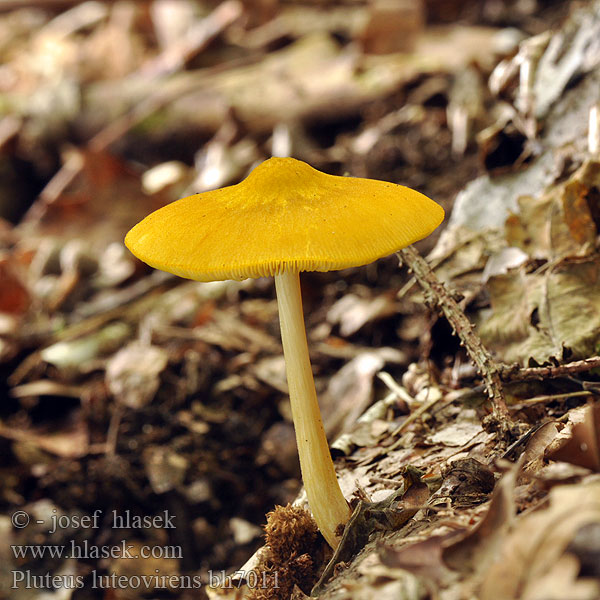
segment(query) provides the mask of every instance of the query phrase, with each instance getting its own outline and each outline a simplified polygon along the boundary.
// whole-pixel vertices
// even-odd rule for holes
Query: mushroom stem
[[[339,542],[336,532],[340,524],[345,524],[350,516],[350,510],[339,486],[321,418],[308,351],[301,299],[299,272],[285,270],[281,273],[275,275],[275,281],[279,312],[282,339],[292,413],[296,436],[302,476],[310,507],[319,529],[331,547],[336,548]]]

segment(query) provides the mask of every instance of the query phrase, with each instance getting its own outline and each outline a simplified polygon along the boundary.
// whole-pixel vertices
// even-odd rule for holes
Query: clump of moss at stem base
[[[307,510],[289,504],[285,507],[279,506],[267,514],[267,523],[265,527],[265,546],[257,568],[260,573],[261,586],[251,590],[248,599],[253,600],[289,600],[295,585],[308,595],[317,578],[317,570],[322,561],[317,558],[322,554],[323,544],[318,532],[316,523]]]

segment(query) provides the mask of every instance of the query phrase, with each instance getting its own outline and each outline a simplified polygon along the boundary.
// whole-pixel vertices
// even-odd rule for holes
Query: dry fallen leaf
[[[402,569],[424,578],[430,579],[440,586],[444,585],[451,581],[455,576],[444,563],[442,558],[443,548],[455,537],[461,533],[454,532],[444,536],[432,536],[420,541],[408,544],[399,548],[393,548],[383,544],[378,551],[381,562],[388,567],[396,569]]]
[[[485,345],[506,363],[517,362],[526,366],[531,360],[541,365],[552,358],[561,359],[566,355],[574,359],[594,355],[597,341],[597,332],[600,327],[600,260],[596,257],[563,261],[545,272],[527,273],[522,269],[511,271],[505,275],[491,277],[488,282],[491,304],[491,312],[480,313],[478,331]]]
[[[520,462],[510,468],[497,483],[490,502],[488,511],[479,523],[458,541],[453,541],[443,549],[443,559],[447,566],[467,576],[484,573],[495,560],[506,535],[512,525],[516,509],[514,498],[514,490],[517,476],[520,469]]]
[[[24,313],[30,305],[31,299],[27,288],[23,280],[18,274],[18,270],[12,257],[2,253],[0,256],[0,312],[15,315],[19,315]]]
[[[597,229],[594,218],[600,207],[600,199],[595,191],[600,183],[600,163],[589,159],[565,183],[551,184],[539,197],[521,196],[518,200],[518,214],[511,214],[506,222],[506,239],[509,245],[518,247],[534,258],[556,259],[588,254],[593,247]]]
[[[587,405],[584,410],[583,421],[574,424],[572,428],[571,437],[563,442],[558,448],[554,449],[547,453],[547,458],[553,460],[564,461],[579,466],[591,469],[597,472],[600,471],[600,403]]]
[[[71,370],[78,372],[84,371],[87,363],[111,353],[121,346],[129,337],[131,332],[129,326],[122,322],[115,322],[109,324],[101,329],[94,331],[86,336],[70,340],[61,341],[44,348],[40,353],[40,357],[45,361],[64,371]]]
[[[566,554],[568,546],[582,527],[593,523],[600,524],[600,482],[556,487],[549,493],[549,507],[518,518],[508,534],[504,536],[495,561],[486,572],[481,589],[481,600],[511,599],[534,600],[562,600],[566,598],[581,600],[596,600],[600,592],[600,581],[578,577],[579,565]]]
[[[446,446],[463,447],[473,442],[474,438],[483,432],[482,423],[471,420],[463,419],[458,421],[449,423],[447,426],[438,428],[435,433],[427,437],[427,442],[433,445],[441,444]]]
[[[381,295],[372,297],[362,298],[354,294],[350,293],[345,295],[330,308],[327,314],[327,321],[333,325],[340,323],[340,332],[343,337],[349,337],[361,329],[365,324],[390,315],[397,311],[393,296],[387,295]]]
[[[387,0],[375,0],[367,4],[368,10],[368,17],[364,29],[361,33],[360,38],[365,53],[380,54],[385,54],[397,52],[411,52],[414,48],[415,42],[422,32],[425,24],[425,9],[423,0],[396,0],[392,3]]]
[[[321,402],[324,425],[329,437],[334,437],[343,431],[348,431],[351,427],[372,402],[373,390],[373,382],[375,374],[383,368],[387,360],[394,358],[394,351],[390,349],[386,356],[385,347],[382,351],[364,352],[355,357],[331,377],[326,393],[322,397]]]
[[[154,492],[158,494],[168,492],[183,483],[187,471],[188,465],[187,459],[166,446],[150,446],[144,449],[142,456],[148,478]]]
[[[166,368],[168,361],[168,355],[166,351],[156,346],[149,346],[136,341],[126,346],[109,359],[106,370],[106,377],[107,385],[118,401],[124,405],[135,409],[140,408],[150,402],[156,393],[160,384],[160,373]]]
[[[551,421],[541,425],[531,436],[522,455],[523,465],[523,478],[538,473],[544,464],[545,454],[546,450],[556,438],[558,433],[558,428],[556,423]]]

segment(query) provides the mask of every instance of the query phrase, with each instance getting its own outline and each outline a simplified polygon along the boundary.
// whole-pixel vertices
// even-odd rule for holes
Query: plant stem
[[[335,533],[339,525],[347,522],[350,516],[350,510],[338,484],[321,418],[308,351],[301,299],[299,273],[290,271],[285,271],[275,276],[275,281],[279,312],[282,339],[292,413],[296,436],[302,476],[310,507],[319,529],[331,547],[336,548],[340,539]]]

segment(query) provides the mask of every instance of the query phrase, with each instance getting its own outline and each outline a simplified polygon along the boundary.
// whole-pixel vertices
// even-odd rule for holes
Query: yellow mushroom
[[[311,510],[322,534],[333,548],[338,546],[340,525],[347,522],[350,512],[337,480],[321,419],[309,357],[302,308],[299,271],[329,271],[368,264],[426,237],[442,222],[445,213],[440,206],[420,193],[399,185],[375,180],[327,175],[293,158],[271,158],[259,165],[239,184],[183,198],[152,213],[129,231],[124,242],[134,255],[153,267],[190,279],[206,281],[274,276],[291,405],[303,480]]]

